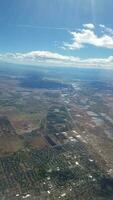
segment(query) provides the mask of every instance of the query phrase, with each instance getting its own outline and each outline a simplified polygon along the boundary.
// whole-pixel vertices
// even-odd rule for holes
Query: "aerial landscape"
[[[107,80],[107,74],[112,77],[113,71],[89,69],[88,76],[85,69],[76,69],[76,74],[74,74],[75,69],[70,73],[68,69],[57,72],[57,69],[40,69],[36,70],[35,68],[27,70],[23,66],[23,69],[18,71],[19,66],[15,69],[3,63],[0,72],[0,148],[0,195],[11,200],[16,199],[38,199],[53,199],[70,199],[74,198],[81,199],[113,199],[113,156],[112,152],[113,142],[113,82]],[[95,76],[95,80],[92,80],[92,71]],[[101,76],[96,77],[97,70]]]
[[[82,0],[25,0],[14,1],[6,0],[0,2],[0,108],[0,200],[21,200],[25,199],[30,200],[113,200],[113,20],[113,0],[84,0],[84,4]]]

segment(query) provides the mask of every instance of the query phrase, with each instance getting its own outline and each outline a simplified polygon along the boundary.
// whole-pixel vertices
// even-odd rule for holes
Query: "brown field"
[[[7,154],[16,152],[21,149],[23,148],[23,141],[16,135],[5,135],[3,136],[4,135],[0,136],[0,156],[3,155],[7,155]]]
[[[49,147],[49,145],[46,139],[42,136],[38,136],[36,137],[31,140],[29,141],[31,142],[28,142],[29,145],[34,148],[41,149],[46,148],[44,147]]]

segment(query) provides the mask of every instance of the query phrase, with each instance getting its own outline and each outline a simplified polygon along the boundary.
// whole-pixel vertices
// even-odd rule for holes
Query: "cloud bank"
[[[79,57],[62,55],[61,54],[48,51],[30,51],[32,52],[22,53],[12,53],[0,54],[0,60],[2,61],[6,61],[10,63],[14,63],[32,65],[49,66],[57,66],[62,67],[60,66],[75,67],[96,67],[109,68],[113,68],[113,56],[110,56],[106,58],[93,58],[83,59]]]
[[[51,66],[56,66],[63,67],[61,66],[74,67],[94,67],[109,68],[113,68],[113,52],[110,56],[102,58],[84,58],[84,59],[80,57],[68,55],[63,55],[59,53],[55,52],[47,51],[37,51],[13,53],[1,53],[0,56],[0,61],[3,61],[11,63],[23,64],[30,65]],[[106,25],[100,24],[98,27],[98,35],[96,31],[97,26],[91,23],[88,24],[83,24],[83,27],[77,31],[70,31],[69,33],[71,34],[72,38],[72,43],[66,43],[65,41],[63,48],[72,50],[84,48],[87,45],[91,45],[99,48],[105,48],[111,50],[113,49],[113,29],[110,28],[105,26]]]
[[[84,24],[82,29],[77,32],[75,30],[74,32],[70,31],[70,33],[72,36],[72,41],[73,39],[72,43],[68,43],[64,42],[64,48],[67,48],[72,50],[76,49],[80,49],[85,47],[85,45],[92,45],[92,46],[104,48],[109,49],[113,49],[113,29],[105,27],[105,26],[100,24],[99,26],[101,29],[101,35],[98,36],[94,31],[95,26],[92,24]]]

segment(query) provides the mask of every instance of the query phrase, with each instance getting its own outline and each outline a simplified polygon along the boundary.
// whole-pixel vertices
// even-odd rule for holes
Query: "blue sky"
[[[0,0],[0,60],[15,63],[20,63],[40,65],[63,66],[86,66],[90,67],[94,66],[107,67],[113,67],[113,0]]]

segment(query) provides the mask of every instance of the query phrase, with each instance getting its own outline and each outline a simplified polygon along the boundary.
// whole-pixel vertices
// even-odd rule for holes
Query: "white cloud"
[[[21,53],[12,53],[0,54],[0,60],[2,61],[6,61],[12,63],[25,64],[29,65],[29,64],[33,65],[50,66],[59,66],[78,67],[96,67],[109,68],[113,68],[113,56],[110,56],[106,58],[93,58],[83,59],[78,57],[72,56],[63,55],[56,53],[55,53],[48,51],[31,51],[33,52]]]
[[[30,51],[32,52],[22,53],[12,53],[0,54],[0,60],[10,62],[22,64],[31,64],[35,65],[39,64],[44,65],[62,65],[67,63],[68,64],[72,62],[75,63],[79,61],[79,58],[77,57],[63,55],[56,53],[48,51]]]
[[[95,28],[94,24],[90,23],[88,24],[83,24],[83,26],[84,28],[93,29]]]
[[[102,28],[105,28],[105,25],[102,24],[98,25]]]
[[[50,61],[48,60],[59,61],[65,61],[69,62],[72,61],[74,62],[79,60],[79,58],[78,57],[68,56],[63,55],[56,53],[55,53],[48,51],[30,51],[32,52],[22,53],[12,53],[0,54],[0,58],[10,60],[12,59],[16,61],[16,60],[21,62],[24,61],[35,62],[39,62],[47,60]]]
[[[70,32],[70,33],[72,36],[73,41],[72,43],[68,43],[64,42],[64,47],[67,48],[71,49],[71,50],[83,48],[86,45],[91,45],[97,47],[105,48],[109,49],[113,49],[113,30],[110,28],[105,27],[104,25],[100,25],[100,27],[104,29],[102,34],[103,35],[99,36],[93,31],[95,30],[93,30],[86,25],[88,24],[84,25],[83,24],[84,28],[83,29],[78,31],[79,32],[74,31],[76,32]]]

